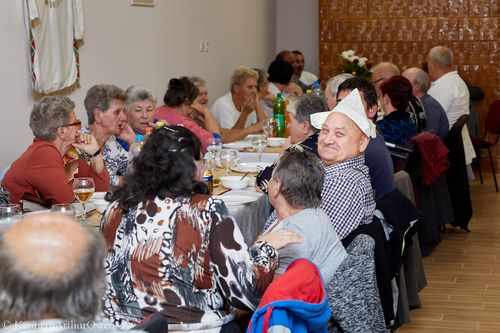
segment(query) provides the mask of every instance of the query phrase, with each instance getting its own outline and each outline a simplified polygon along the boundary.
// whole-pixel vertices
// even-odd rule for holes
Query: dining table
[[[251,245],[260,233],[266,221],[273,209],[268,199],[267,195],[257,190],[254,185],[257,172],[250,172],[245,177],[249,185],[245,188],[240,190],[232,190],[224,187],[218,179],[221,176],[226,174],[224,170],[217,168],[214,172],[214,183],[213,196],[222,200],[233,217],[240,230],[247,245]],[[246,173],[232,170],[231,175],[243,177]]]

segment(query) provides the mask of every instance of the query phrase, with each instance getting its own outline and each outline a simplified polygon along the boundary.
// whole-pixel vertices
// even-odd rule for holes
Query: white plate
[[[257,196],[246,195],[242,194],[243,195],[237,194],[239,195],[229,194],[225,194],[227,195],[215,196],[213,197],[219,199],[220,199],[228,206],[236,206],[241,205],[252,202],[258,200]]]
[[[237,142],[227,143],[223,144],[223,148],[234,149],[239,149],[250,148],[252,147],[252,143],[249,141],[235,141]]]
[[[250,141],[255,138],[259,138],[263,136],[262,134],[250,134],[246,136],[243,140],[248,141]]]
[[[284,143],[286,140],[286,138],[271,137],[273,138],[268,138],[268,146],[271,147],[281,147]]]
[[[272,165],[272,163],[264,162],[249,162],[245,163],[240,163],[231,169],[234,171],[244,173],[248,172],[255,173],[256,173],[271,165]]]
[[[93,197],[92,195],[91,199],[104,199],[105,196],[107,192],[94,192]]]

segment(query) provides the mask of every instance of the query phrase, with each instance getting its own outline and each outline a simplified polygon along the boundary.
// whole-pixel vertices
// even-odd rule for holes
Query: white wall
[[[317,75],[319,74],[319,0],[277,0],[276,39],[276,51],[278,52],[285,49],[292,50],[296,49],[301,51],[304,55],[305,59],[305,69]]]
[[[183,75],[199,75],[207,80],[211,101],[227,91],[229,77],[233,68],[239,65],[267,68],[269,61],[274,57],[276,46],[276,0],[157,0],[154,8],[129,6],[130,0],[84,0],[85,26],[85,45],[80,49],[81,73],[81,88],[68,96],[76,102],[78,116],[86,122],[83,100],[87,89],[96,83],[112,83],[126,89],[130,84],[144,84],[150,87],[157,93],[160,105],[169,79]],[[17,158],[32,141],[32,135],[28,125],[29,114],[33,103],[28,62],[28,44],[24,23],[23,0],[1,0],[0,5],[0,36],[3,46],[0,56],[0,99],[3,105],[0,109],[0,168]],[[209,53],[199,53],[199,40],[209,40]]]

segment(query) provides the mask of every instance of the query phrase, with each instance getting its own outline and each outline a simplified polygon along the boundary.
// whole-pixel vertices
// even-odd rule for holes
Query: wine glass
[[[237,159],[237,151],[235,150],[222,150],[220,154],[220,160],[222,165],[226,170],[227,175],[230,175],[231,169],[234,165]]]
[[[258,161],[261,162],[262,158],[262,154],[265,150],[266,149],[268,144],[267,137],[261,136],[262,137],[257,137],[253,139],[252,140],[252,145],[258,154]]]
[[[71,204],[53,204],[51,208],[51,212],[57,213],[60,214],[73,218],[76,216],[76,212],[74,208]]]
[[[22,211],[19,205],[20,204],[1,204],[0,207],[0,228],[8,227],[9,226],[19,221],[22,217]]]
[[[85,220],[86,216],[85,204],[88,202],[93,195],[95,189],[94,180],[88,177],[82,177],[80,178],[75,178],[73,182],[73,192],[75,197],[82,205],[83,210],[82,217],[82,222]]]
[[[220,139],[216,139],[214,138],[210,143],[207,148],[207,150],[210,154],[209,159],[210,163],[209,166],[211,170],[215,169],[216,164],[216,160],[220,153],[222,149],[222,145],[221,144]]]

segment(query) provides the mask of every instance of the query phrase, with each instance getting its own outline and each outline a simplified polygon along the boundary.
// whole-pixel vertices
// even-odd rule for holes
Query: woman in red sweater
[[[49,96],[34,105],[30,117],[29,125],[35,137],[34,141],[27,149],[13,164],[2,180],[2,184],[9,190],[12,202],[16,203],[26,198],[46,206],[56,203],[70,203],[74,201],[72,189],[72,182],[74,177],[93,177],[96,191],[108,191],[110,181],[98,143],[92,134],[80,133],[81,121],[77,119],[74,109],[76,104],[68,98],[60,96]],[[79,155],[73,147],[91,156],[89,164]],[[75,162],[66,164],[67,158],[66,154],[71,150]]]

